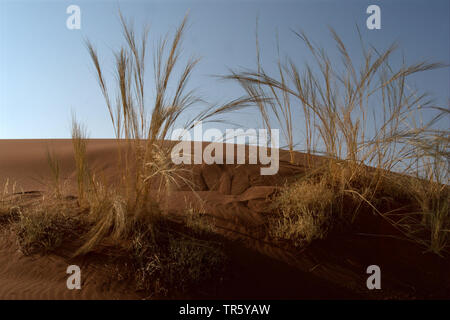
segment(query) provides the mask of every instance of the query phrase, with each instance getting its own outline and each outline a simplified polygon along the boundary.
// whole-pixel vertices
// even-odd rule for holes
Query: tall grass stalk
[[[83,204],[85,197],[85,193],[89,190],[87,190],[89,182],[89,176],[86,153],[87,140],[87,136],[86,129],[79,123],[77,121],[75,114],[72,114],[72,128],[71,133],[74,152],[74,156],[76,168],[77,184],[78,198],[79,204]]]
[[[47,163],[49,167],[51,172],[53,189],[52,191],[53,195],[54,196],[59,199],[62,195],[61,184],[61,177],[60,166],[59,161],[55,155],[54,152],[47,149]]]

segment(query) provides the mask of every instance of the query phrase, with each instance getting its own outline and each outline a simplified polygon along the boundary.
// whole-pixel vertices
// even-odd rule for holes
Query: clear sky
[[[191,85],[198,88],[203,97],[212,102],[224,102],[242,95],[243,91],[234,83],[217,81],[212,75],[228,74],[228,68],[255,68],[255,19],[259,16],[259,31],[263,65],[271,66],[277,59],[275,39],[278,32],[282,51],[301,65],[306,53],[305,49],[290,29],[302,29],[318,44],[333,51],[336,47],[328,32],[327,26],[335,28],[355,54],[359,54],[360,45],[355,25],[359,26],[366,41],[381,49],[386,48],[392,41],[398,41],[408,63],[424,59],[449,63],[449,30],[450,0],[357,0],[251,1],[247,0],[171,1],[10,1],[0,0],[0,139],[53,138],[69,138],[71,110],[75,110],[79,119],[86,124],[91,138],[108,138],[114,136],[107,111],[97,83],[92,65],[83,41],[88,37],[96,46],[109,75],[113,70],[111,50],[123,42],[118,16],[119,5],[125,17],[134,18],[137,31],[147,22],[150,26],[150,50],[162,35],[175,29],[189,8],[189,26],[184,42],[184,53],[186,58],[194,55],[202,58],[192,78]],[[449,105],[449,68],[422,73],[413,78],[411,85],[429,92],[440,104]],[[366,25],[366,7],[375,3],[381,7],[381,30],[367,30]],[[81,30],[70,30],[66,28],[67,8],[71,3],[81,7]],[[248,112],[238,118],[243,127],[255,127],[255,115]]]

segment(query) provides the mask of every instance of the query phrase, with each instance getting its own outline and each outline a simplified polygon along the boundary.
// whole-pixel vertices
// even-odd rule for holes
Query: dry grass
[[[448,246],[446,242],[448,231],[448,197],[442,195],[442,190],[447,190],[448,181],[449,131],[435,129],[440,120],[448,120],[449,109],[434,107],[426,95],[410,88],[406,82],[410,75],[442,67],[442,64],[421,62],[409,65],[403,64],[395,70],[390,61],[397,47],[395,43],[381,52],[361,41],[363,62],[357,67],[338,33],[331,29],[341,60],[334,63],[325,50],[317,46],[302,32],[294,32],[311,53],[314,64],[306,63],[302,72],[289,57],[285,63],[277,62],[278,75],[273,76],[266,73],[260,62],[259,48],[257,54],[258,67],[256,71],[234,71],[224,78],[238,81],[250,97],[258,98],[257,105],[267,126],[272,118],[276,119],[283,132],[291,153],[294,145],[292,120],[295,114],[304,119],[301,133],[305,136],[304,149],[308,154],[323,154],[329,159],[328,165],[320,167],[322,179],[337,195],[335,199],[342,210],[350,211],[353,221],[363,205],[367,205],[385,217],[388,212],[381,212],[374,206],[386,185],[386,177],[393,171],[421,179],[427,180],[425,188],[415,185],[411,191],[406,184],[400,193],[409,195],[421,209],[420,213],[425,217],[422,224],[428,231],[430,240],[426,244],[432,251],[437,252]],[[358,205],[345,208],[343,199],[350,195]],[[421,121],[425,112],[436,115],[428,122]],[[417,242],[422,243],[423,237],[404,232]],[[288,221],[285,217],[291,213],[284,213],[282,225],[287,228]],[[302,205],[303,200],[288,191],[291,196]],[[376,172],[367,169],[366,165],[374,167]],[[296,229],[298,223],[296,219],[292,228]],[[416,165],[425,161],[426,165]],[[294,191],[299,185],[293,185]]]
[[[84,202],[88,213],[85,218],[91,226],[83,238],[84,243],[74,255],[85,254],[105,243],[114,244],[119,247],[129,247],[128,252],[134,263],[136,273],[135,278],[138,288],[152,292],[158,296],[174,295],[213,278],[220,274],[224,259],[224,255],[219,244],[208,239],[211,226],[195,213],[188,214],[186,222],[177,228],[171,228],[172,224],[161,212],[161,201],[180,181],[192,185],[184,176],[184,169],[173,164],[170,158],[170,147],[167,140],[182,114],[192,115],[185,125],[186,130],[192,129],[198,121],[203,121],[243,107],[251,102],[250,98],[237,99],[223,105],[214,107],[210,106],[200,112],[194,110],[202,100],[187,89],[188,80],[199,59],[190,59],[181,69],[181,73],[176,79],[174,73],[179,67],[182,40],[187,20],[186,16],[169,42],[168,35],[160,41],[153,57],[154,89],[151,94],[155,97],[152,104],[148,104],[145,80],[148,32],[146,28],[139,39],[131,25],[120,15],[125,43],[115,53],[115,76],[117,88],[116,101],[111,99],[110,88],[107,84],[97,51],[88,40],[87,46],[117,139],[120,181],[118,185],[112,185],[98,179],[93,172],[89,172],[86,157],[86,138],[85,129],[79,125],[73,116],[72,135],[77,173],[79,203]]]
[[[295,246],[300,246],[311,242],[316,239],[323,239],[326,235],[329,229],[332,216],[337,213],[333,209],[335,195],[331,189],[321,181],[320,182],[308,181],[300,181],[283,190],[277,198],[274,204],[279,210],[280,216],[274,217],[270,223],[270,235],[276,239],[291,240]]]
[[[449,206],[450,198],[450,188],[448,182],[448,164],[445,159],[440,155],[431,156],[425,155],[418,160],[422,163],[423,176],[407,177],[403,180],[405,190],[411,198],[411,202],[415,205],[416,210],[411,212],[407,217],[411,222],[405,225],[402,221],[396,223],[411,238],[420,243],[431,251],[438,254],[445,251],[450,247],[449,243],[450,223],[450,210]]]
[[[88,191],[90,180],[86,155],[87,137],[86,130],[81,124],[77,122],[75,114],[73,112],[72,117],[72,131],[71,133],[74,152],[74,157],[76,168],[77,183],[78,199],[80,205],[82,205],[85,199],[85,193]]]
[[[72,210],[64,202],[50,202],[44,199],[40,204],[25,208],[20,211],[18,219],[12,226],[13,230],[15,231],[20,249],[23,254],[28,255],[38,253],[49,253],[59,248],[63,243],[63,241],[69,241],[75,239],[78,235],[75,229],[79,225],[78,220],[66,214]]]
[[[280,84],[281,88],[274,85],[264,83],[258,79],[249,79],[247,75],[232,72],[232,75],[224,78],[237,80],[249,96],[257,106],[262,118],[264,127],[269,130],[273,127],[271,119],[274,117],[278,126],[276,127],[280,129],[287,144],[290,155],[290,162],[294,164],[294,146],[295,148],[293,122],[292,98],[287,90],[281,89],[286,88],[289,76],[281,62],[281,58],[278,56],[277,68],[280,80]],[[258,34],[258,19],[256,25],[256,42],[257,72],[254,74],[265,75],[265,72],[261,62],[259,41]],[[278,45],[278,55],[280,54]],[[305,124],[309,125],[308,120]]]
[[[381,187],[375,185],[375,181],[382,181],[377,172],[361,165],[351,170],[345,162],[335,161],[326,161],[324,164],[310,170],[302,177],[295,182],[287,186],[275,197],[273,205],[278,214],[270,220],[269,233],[275,238],[289,240],[296,246],[306,245],[315,239],[324,239],[329,231],[338,226],[347,226],[356,219],[358,214],[362,212],[372,211],[368,199],[375,200],[382,195],[374,190]]]
[[[336,33],[332,33],[344,64],[334,64],[323,49],[317,47],[302,33],[296,33],[311,53],[316,65],[306,65],[302,73],[292,60],[277,61],[277,76],[268,75],[262,66],[257,38],[257,71],[234,72],[226,78],[238,81],[247,93],[247,97],[237,99],[220,106],[210,106],[199,112],[195,108],[203,101],[188,89],[188,81],[199,59],[189,59],[176,78],[187,17],[182,21],[172,37],[167,36],[160,41],[153,56],[154,91],[146,93],[147,29],[139,37],[121,15],[125,44],[114,52],[116,92],[111,94],[96,49],[89,41],[87,46],[117,139],[120,181],[116,186],[100,180],[89,170],[86,155],[86,131],[73,116],[72,135],[77,177],[78,206],[86,209],[83,220],[90,226],[76,254],[86,254],[105,242],[126,248],[136,271],[135,279],[138,287],[159,297],[175,295],[222,276],[226,263],[226,256],[220,243],[214,240],[214,224],[203,213],[190,208],[182,224],[171,221],[161,211],[162,202],[179,181],[190,183],[183,176],[183,168],[173,165],[167,140],[182,115],[191,115],[184,128],[191,130],[198,121],[211,120],[254,103],[261,112],[265,128],[274,127],[273,118],[282,130],[290,152],[290,161],[294,163],[294,115],[304,119],[304,150],[308,155],[321,154],[327,156],[320,166],[309,163],[310,171],[298,181],[286,187],[274,201],[279,214],[272,219],[269,231],[272,237],[291,241],[298,246],[325,237],[337,220],[352,221],[363,211],[375,213],[390,222],[406,237],[423,245],[439,255],[448,248],[449,219],[448,158],[448,131],[435,130],[433,125],[448,115],[448,109],[442,109],[430,123],[416,125],[421,112],[428,107],[426,96],[408,89],[406,79],[412,74],[441,67],[437,64],[418,63],[393,70],[388,59],[396,49],[394,44],[382,53],[363,45],[363,62],[358,69],[354,64],[343,42]],[[75,221],[65,213],[75,210],[63,204],[59,163],[54,155],[48,152],[48,163],[52,173],[52,186],[54,197],[49,197],[38,206],[21,211],[15,226],[22,251],[26,254],[53,251],[71,236]],[[394,216],[391,209],[384,211],[384,198],[389,202],[409,203],[409,212]],[[4,192],[1,196],[0,215],[9,211]],[[155,99],[149,104],[147,98],[151,96]],[[392,171],[399,171],[401,175],[393,175]],[[10,187],[7,181],[4,190]]]
[[[10,180],[7,178],[3,185],[0,194],[0,226],[9,222],[14,218],[15,218],[20,211],[19,207],[12,197],[16,192],[17,187],[17,183],[10,184]]]
[[[128,226],[145,216],[151,222],[151,215],[159,216],[158,202],[181,180],[189,184],[182,174],[183,169],[174,165],[170,159],[170,150],[167,141],[181,114],[192,115],[185,125],[186,130],[192,129],[198,121],[203,121],[243,107],[251,102],[250,98],[237,99],[220,106],[210,106],[199,112],[196,108],[202,100],[194,95],[194,91],[187,89],[188,81],[199,59],[191,58],[181,69],[181,73],[175,81],[174,74],[179,65],[182,41],[187,21],[187,15],[182,21],[170,41],[168,35],[161,40],[153,56],[154,88],[152,93],[155,98],[151,106],[148,105],[145,81],[148,30],[144,29],[139,40],[131,25],[125,21],[124,17],[120,14],[125,44],[114,52],[116,65],[115,74],[117,81],[117,98],[114,106],[96,49],[88,40],[87,47],[96,71],[97,77],[118,141],[119,165],[121,180],[119,186],[109,186],[110,191],[104,192],[99,184],[91,181],[92,195],[89,202],[92,217],[98,217],[98,221],[91,233],[92,237],[79,253],[88,252],[101,238],[113,233],[113,238],[117,240],[121,237],[127,238]],[[84,140],[80,138],[80,128],[74,124],[75,137],[74,147]],[[80,158],[78,164],[85,155],[81,152],[76,150],[75,154]],[[175,88],[174,93],[169,87]]]
[[[12,192],[10,191],[10,187],[11,188],[9,179],[7,178],[2,186],[0,196],[0,213],[3,213],[8,211],[9,205],[9,199],[8,199],[11,193],[15,193],[16,184],[14,183],[12,186]]]
[[[196,233],[201,235],[204,234],[212,234],[216,232],[216,227],[212,216],[207,215],[204,210],[200,210],[191,206],[190,206],[186,212],[185,217],[185,223],[186,227],[192,230]]]
[[[192,229],[181,229],[177,226],[166,222],[162,222],[149,229],[136,228],[131,248],[134,264],[136,269],[135,276],[138,288],[151,293],[153,297],[159,298],[166,297],[181,297],[188,292],[202,288],[210,292],[221,283],[226,272],[227,258],[222,244],[213,240],[204,232],[199,233]]]
[[[222,283],[227,273],[228,260],[223,243],[215,233],[215,226],[212,220],[201,210],[197,210],[191,206],[181,221],[170,220],[166,215],[160,215],[151,221],[136,221],[130,231],[131,244],[129,250],[134,268],[134,276],[138,290],[150,293],[150,298],[176,298],[184,297],[191,292],[205,292],[213,293]]]
[[[54,153],[54,152],[49,149],[47,149],[47,163],[50,170],[51,175],[50,188],[50,192],[51,196],[60,199],[62,196],[62,190],[61,177],[59,161]]]

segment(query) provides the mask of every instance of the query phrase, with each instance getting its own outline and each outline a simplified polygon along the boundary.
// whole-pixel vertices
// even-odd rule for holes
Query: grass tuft
[[[39,206],[35,206],[21,210],[18,219],[14,224],[12,228],[16,231],[18,243],[21,251],[25,255],[29,255],[37,253],[46,254],[60,248],[64,241],[69,241],[77,238],[74,227],[78,225],[76,219],[68,216],[64,213],[69,209],[62,203],[56,203],[50,204],[42,202]]]
[[[152,297],[162,298],[167,297],[181,297],[188,292],[203,290],[209,292],[221,284],[226,273],[227,258],[222,244],[209,238],[204,229],[199,234],[197,229],[182,229],[166,221],[159,224],[154,224],[152,229],[142,230],[136,233],[133,239],[131,250],[136,270],[135,277],[138,288],[152,293]]]
[[[272,218],[270,225],[270,235],[276,239],[291,240],[295,246],[300,246],[307,244],[316,239],[323,239],[329,230],[332,217],[336,212],[333,212],[333,207],[335,196],[332,190],[322,181],[318,182],[310,181],[299,181],[289,187],[284,189],[276,199],[274,204],[277,208],[279,212],[279,216]]]

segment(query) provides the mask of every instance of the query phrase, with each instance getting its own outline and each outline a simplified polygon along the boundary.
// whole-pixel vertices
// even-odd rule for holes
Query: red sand
[[[268,197],[293,176],[304,171],[305,155],[296,154],[296,166],[288,165],[288,153],[281,152],[280,172],[275,176],[260,176],[258,165],[198,165],[194,169],[199,195],[206,202],[205,211],[216,218],[219,232],[234,243],[231,252],[233,278],[217,294],[217,298],[289,298],[299,299],[322,298],[450,298],[450,264],[448,259],[443,259],[431,254],[423,254],[421,248],[407,242],[390,238],[361,235],[365,230],[369,233],[396,232],[380,219],[370,216],[365,217],[358,232],[342,235],[330,235],[328,240],[317,242],[299,253],[284,249],[268,241],[260,231],[270,211]],[[140,297],[129,284],[112,280],[104,275],[115,273],[97,261],[84,260],[82,269],[83,285],[82,290],[67,290],[65,283],[67,278],[66,267],[73,262],[66,257],[56,255],[24,257],[18,250],[13,235],[7,232],[0,237],[0,299],[135,299]],[[17,182],[17,191],[46,191],[45,185],[50,176],[46,150],[53,151],[60,164],[62,180],[66,181],[66,192],[73,192],[75,180],[72,145],[70,140],[0,140],[0,183],[9,178],[10,184]],[[115,140],[90,140],[88,144],[88,161],[92,169],[109,179],[117,170],[117,145]],[[189,205],[196,206],[197,199],[187,187],[181,188],[170,195],[164,209],[169,213],[182,214]],[[379,264],[382,270],[382,291],[369,291],[366,287],[366,267],[372,264]]]

